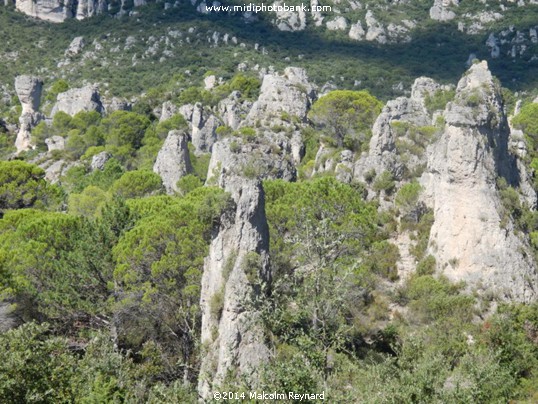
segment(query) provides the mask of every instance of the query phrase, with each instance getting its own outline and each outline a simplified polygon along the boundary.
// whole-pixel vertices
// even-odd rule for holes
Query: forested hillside
[[[172,403],[215,402],[215,393],[236,392],[243,402],[262,402],[261,392],[285,394],[284,402],[298,402],[289,393],[305,394],[303,401],[343,403],[532,403],[538,401],[538,167],[537,6],[534,2],[382,1],[330,3],[342,9],[318,16],[207,14],[196,3],[99,2],[66,2],[50,17],[48,2],[14,2],[0,8],[0,399],[0,403]]]

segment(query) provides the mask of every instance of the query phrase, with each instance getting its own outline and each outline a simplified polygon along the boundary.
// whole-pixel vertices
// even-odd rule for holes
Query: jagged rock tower
[[[430,237],[430,251],[437,259],[438,270],[454,281],[462,280],[474,288],[495,291],[500,298],[521,301],[535,300],[537,295],[538,276],[525,241],[514,234],[512,221],[503,216],[499,193],[496,188],[496,179],[503,176],[512,186],[519,186],[522,180],[514,156],[508,150],[510,131],[504,111],[498,85],[494,81],[485,61],[473,65],[458,83],[455,100],[447,105],[443,115],[447,124],[442,135],[429,152],[427,172],[423,175],[422,180],[434,210],[434,221]]]
[[[258,180],[250,180],[237,176],[223,176],[219,185],[231,194],[236,206],[234,211],[223,215],[219,229],[211,244],[209,255],[205,261],[201,292],[202,326],[201,334],[203,354],[198,389],[202,399],[209,399],[211,392],[225,381],[230,372],[235,372],[255,384],[261,364],[269,359],[270,353],[265,341],[258,304],[268,290],[271,280],[271,272],[269,264],[269,233],[265,212],[263,188]]]

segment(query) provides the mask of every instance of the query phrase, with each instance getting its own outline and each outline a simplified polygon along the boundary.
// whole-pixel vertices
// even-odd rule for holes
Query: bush
[[[62,201],[64,196],[62,191],[58,186],[49,184],[44,178],[45,174],[44,170],[34,165],[21,161],[0,161],[0,212],[10,209],[16,209],[33,207],[43,209],[43,208],[56,209]]]
[[[120,196],[124,198],[139,198],[150,195],[154,195],[162,191],[162,181],[159,175],[149,170],[137,170],[127,172],[124,174],[117,180],[113,183],[110,190],[112,194]]]
[[[317,100],[312,107],[309,113],[309,118],[317,125],[324,130],[336,147],[345,147],[355,151],[361,150],[361,145],[369,139],[371,127],[381,111],[382,103],[366,91],[345,91],[335,90]]]
[[[395,188],[395,182],[392,175],[389,171],[385,171],[375,180],[373,187],[376,192],[384,191],[388,195],[392,194]]]
[[[455,90],[452,89],[448,90],[443,90],[439,89],[432,95],[427,95],[425,99],[425,104],[427,109],[430,114],[438,110],[444,110],[448,102],[452,101],[455,96]]]

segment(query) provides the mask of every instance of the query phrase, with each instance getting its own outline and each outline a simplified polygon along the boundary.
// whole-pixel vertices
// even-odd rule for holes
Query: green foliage
[[[63,199],[63,193],[60,188],[45,181],[45,172],[37,166],[20,161],[0,161],[0,213],[9,209],[16,209],[32,207],[40,209],[46,208],[51,209],[57,208]]]
[[[316,369],[323,373],[325,359],[331,349],[341,349],[345,346],[352,350],[355,343],[360,340],[359,331],[370,318],[366,319],[358,314],[368,306],[367,289],[372,275],[356,264],[368,254],[368,247],[377,239],[377,212],[375,207],[364,202],[361,195],[353,187],[340,183],[331,177],[323,177],[312,181],[294,184],[277,180],[263,182],[266,193],[266,211],[270,228],[273,276],[273,303],[266,311],[267,326],[282,343],[297,345],[301,341],[311,341],[311,346],[301,348],[316,358]]]
[[[388,171],[384,171],[375,181],[373,185],[373,189],[377,192],[384,191],[386,195],[391,195],[394,191],[396,185],[392,174]]]
[[[88,217],[92,217],[99,213],[102,206],[106,203],[109,198],[108,194],[100,188],[93,185],[89,185],[79,194],[73,193],[69,195],[68,202],[68,209],[71,214]]]
[[[65,80],[61,79],[59,79],[52,84],[50,88],[47,92],[44,100],[52,103],[55,102],[58,94],[65,92],[69,89],[69,85],[68,84]]]
[[[430,275],[419,276],[411,277],[406,286],[406,294],[410,302],[409,306],[414,311],[416,320],[425,322],[438,320],[449,321],[450,318],[455,317],[463,321],[470,321],[473,315],[474,297],[468,296],[460,295],[461,285],[453,285],[445,278],[436,278]]]
[[[403,185],[399,190],[395,198],[395,202],[398,207],[404,211],[404,213],[408,213],[415,208],[422,188],[417,182],[412,182]]]
[[[8,403],[57,403],[72,402],[75,393],[70,383],[76,368],[76,358],[70,353],[66,339],[49,336],[50,330],[46,324],[40,325],[33,323],[23,325],[16,329],[0,334],[0,401]]]
[[[105,135],[105,139],[107,147],[120,161],[128,161],[134,154],[135,150],[139,149],[142,145],[142,141],[146,130],[150,124],[150,120],[146,117],[133,112],[123,111],[116,111],[102,120],[102,125]]]
[[[428,94],[425,98],[425,105],[429,113],[432,114],[436,111],[445,109],[447,103],[453,100],[455,96],[455,89],[445,90],[439,89],[432,95]]]
[[[189,155],[192,167],[195,175],[203,182],[206,180],[208,172],[209,164],[211,156],[212,154],[208,153],[197,155],[194,152],[194,147],[191,142],[188,145],[189,151]]]
[[[170,131],[175,130],[188,130],[188,125],[183,116],[179,114],[177,114],[166,120],[158,123],[155,130],[156,134],[158,138],[164,140],[167,136]]]
[[[398,279],[397,263],[400,258],[399,248],[385,240],[373,244],[371,253],[366,260],[365,264],[370,271],[390,280],[394,281]]]
[[[225,94],[230,93],[234,91],[239,91],[242,98],[250,100],[254,100],[258,98],[259,90],[261,86],[261,81],[257,78],[252,76],[248,76],[242,73],[238,73],[227,83],[218,87],[217,90],[218,93]]]
[[[182,199],[166,197],[152,197],[137,201],[130,205],[141,217],[133,228],[126,232],[113,249],[115,262],[114,279],[119,300],[114,308],[122,317],[120,337],[125,344],[136,347],[151,341],[161,346],[168,357],[180,359],[191,367],[198,360],[195,355],[197,348],[195,330],[199,330],[200,318],[200,284],[204,258],[207,254],[211,231],[223,210],[227,208],[229,199],[221,190],[200,187]]]
[[[329,137],[329,141],[334,142],[335,147],[343,147],[356,151],[361,149],[362,144],[366,142],[370,136],[370,131],[374,121],[381,111],[382,103],[366,91],[357,91],[337,90],[331,92],[318,100],[312,107],[309,113],[310,119],[320,127],[324,129]]]
[[[205,90],[198,87],[191,86],[182,91],[179,96],[177,102],[179,105],[200,103],[203,105],[211,106],[216,104],[216,100],[211,92]]]
[[[180,195],[184,196],[198,188],[203,186],[203,184],[199,177],[192,174],[190,174],[181,178],[177,183],[177,187]]]
[[[417,266],[416,271],[417,275],[421,276],[428,275],[433,275],[435,271],[436,263],[436,259],[432,255],[428,255],[419,262]]]
[[[538,103],[529,103],[522,107],[518,115],[512,119],[512,124],[517,128],[523,130],[524,133],[532,139],[534,148],[538,145]]]
[[[152,171],[146,170],[138,170],[134,171],[130,171],[125,173],[111,185],[110,191],[112,194],[120,196],[124,198],[138,198],[150,195],[154,195],[162,191],[162,182],[160,176]]]

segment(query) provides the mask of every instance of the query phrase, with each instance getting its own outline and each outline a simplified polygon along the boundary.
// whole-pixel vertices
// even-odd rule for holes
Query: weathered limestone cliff
[[[27,15],[47,21],[55,23],[60,23],[71,18],[76,18],[80,20],[89,17],[104,13],[109,9],[109,0],[69,0],[65,1],[59,0],[15,0],[16,9]]]
[[[269,264],[269,232],[265,214],[263,189],[260,182],[235,176],[223,177],[219,185],[231,194],[236,206],[234,210],[224,214],[211,244],[209,256],[205,260],[201,294],[202,322],[201,338],[204,352],[201,367],[198,389],[202,399],[213,398],[210,394],[213,390],[225,381],[228,372],[233,371],[255,384],[260,365],[269,360],[270,352],[266,345],[257,304],[270,287],[271,271]]]
[[[32,147],[31,140],[31,129],[36,126],[42,118],[41,114],[38,112],[41,96],[43,84],[42,80],[36,77],[28,76],[18,76],[15,81],[15,87],[17,94],[22,106],[22,112],[19,118],[19,131],[15,143],[17,153],[28,150]]]
[[[509,129],[498,89],[485,61],[472,66],[458,84],[455,100],[447,105],[444,114],[446,125],[440,140],[433,145],[429,151],[427,171],[422,178],[427,200],[433,207],[435,220],[430,233],[430,251],[437,259],[438,270],[454,281],[465,281],[469,287],[493,291],[502,299],[521,301],[530,301],[537,298],[538,274],[529,254],[526,242],[514,234],[512,221],[503,216],[499,194],[496,188],[497,177],[503,177],[514,186],[519,186],[520,178],[514,158],[508,151]]]

